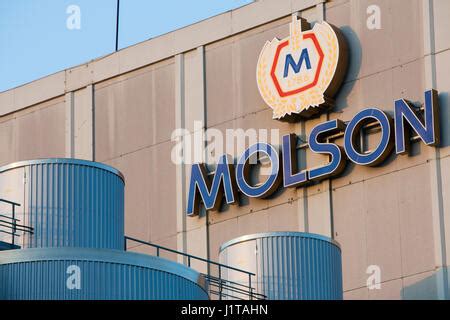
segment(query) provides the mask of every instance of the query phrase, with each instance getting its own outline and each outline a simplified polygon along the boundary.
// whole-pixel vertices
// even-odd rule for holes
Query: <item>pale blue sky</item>
[[[23,84],[64,69],[115,51],[116,0],[0,0],[0,92]],[[119,49],[179,28],[251,2],[253,0],[172,0],[168,1],[148,0],[120,0],[120,18]],[[81,12],[81,29],[69,30],[65,24],[69,16],[66,12],[69,5],[77,5]]]

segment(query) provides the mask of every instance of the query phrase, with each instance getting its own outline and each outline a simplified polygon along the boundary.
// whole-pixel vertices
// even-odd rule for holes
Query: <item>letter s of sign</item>
[[[326,143],[321,140],[326,140],[327,137],[336,133],[345,131],[346,125],[340,120],[332,120],[320,124],[313,128],[310,134],[309,140],[309,144],[311,151],[317,154],[327,154],[330,158],[330,162],[326,165],[309,170],[308,175],[308,180],[321,179],[325,179],[332,176],[340,174],[345,168],[346,162],[344,148],[343,148],[331,143]]]
[[[73,290],[75,289],[80,290],[81,288],[81,270],[79,266],[75,265],[71,265],[67,267],[67,269],[66,273],[70,276],[67,278],[66,285],[69,290]]]

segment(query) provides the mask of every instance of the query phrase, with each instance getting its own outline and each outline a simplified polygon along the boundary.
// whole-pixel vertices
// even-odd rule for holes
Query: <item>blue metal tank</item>
[[[269,299],[274,300],[341,300],[343,296],[341,251],[337,242],[321,235],[296,232],[274,232],[249,235],[244,236],[228,241],[220,247],[220,259],[221,263],[248,270],[256,274],[255,282],[258,293],[263,294]],[[240,279],[238,275],[229,271],[224,277],[228,280],[245,283],[248,279]]]
[[[162,258],[141,254],[108,249],[66,248],[34,248],[29,249],[0,252],[0,300],[88,300],[92,299],[125,300],[208,300],[207,288],[204,278],[197,272],[185,266]]]
[[[186,266],[157,257],[124,251],[124,178],[120,172],[106,165],[89,161],[72,159],[42,159],[15,163],[0,168],[0,199],[7,200],[0,202],[0,208],[4,221],[20,221],[21,229],[14,222],[9,224],[10,228],[0,234],[0,242],[11,245],[0,252],[0,299],[37,300],[45,299],[72,300],[100,299],[131,300],[151,299],[188,300],[203,300],[209,298],[207,284],[203,275]],[[12,210],[12,216],[7,216],[7,210]]]
[[[18,215],[22,223],[35,229],[33,234],[24,234],[17,242],[22,248],[45,247],[77,247],[123,249],[124,234],[124,177],[118,170],[103,164],[77,159],[42,159],[36,160],[18,162],[0,168],[0,197],[12,200],[20,204]]]

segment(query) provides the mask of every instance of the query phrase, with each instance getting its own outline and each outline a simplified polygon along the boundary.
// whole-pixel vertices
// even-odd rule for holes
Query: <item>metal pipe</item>
[[[222,283],[221,270],[221,266],[219,266],[219,271],[218,269],[219,275],[219,300],[222,300],[222,289],[223,291]]]
[[[117,0],[116,18],[116,36],[115,51],[118,51],[119,43],[119,25],[120,7],[120,0]]]
[[[8,200],[2,199],[0,199],[0,202],[2,202],[12,205],[17,206],[21,206],[21,204],[13,202]]]
[[[12,226],[12,234],[13,232],[12,240],[12,244],[14,247],[15,243],[15,239],[14,235],[15,235],[17,230],[15,222],[16,219],[15,214],[15,204],[13,204],[12,207],[12,221],[14,221],[14,222]]]
[[[249,282],[250,296],[250,300],[253,300],[253,291],[252,284],[251,275],[249,275]]]

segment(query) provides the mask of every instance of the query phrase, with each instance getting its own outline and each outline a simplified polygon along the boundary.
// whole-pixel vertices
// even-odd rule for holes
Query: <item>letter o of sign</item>
[[[256,198],[264,198],[269,196],[276,190],[280,183],[281,179],[279,178],[280,160],[278,151],[271,145],[266,143],[257,143],[246,149],[240,158],[236,167],[236,181],[240,190],[249,197]],[[259,186],[253,186],[249,184],[250,167],[251,165],[249,161],[250,157],[256,153],[263,153],[267,155],[271,162],[271,171],[269,176],[264,183]]]
[[[370,108],[360,111],[350,122],[346,128],[344,140],[344,145],[345,151],[349,159],[356,164],[368,166],[376,166],[386,159],[392,150],[393,146],[393,133],[391,129],[392,125],[392,118],[384,112],[375,108]],[[373,150],[367,153],[363,153],[359,151],[355,147],[360,136],[360,130],[366,125],[375,121],[379,122],[381,129],[381,140],[377,147]]]

